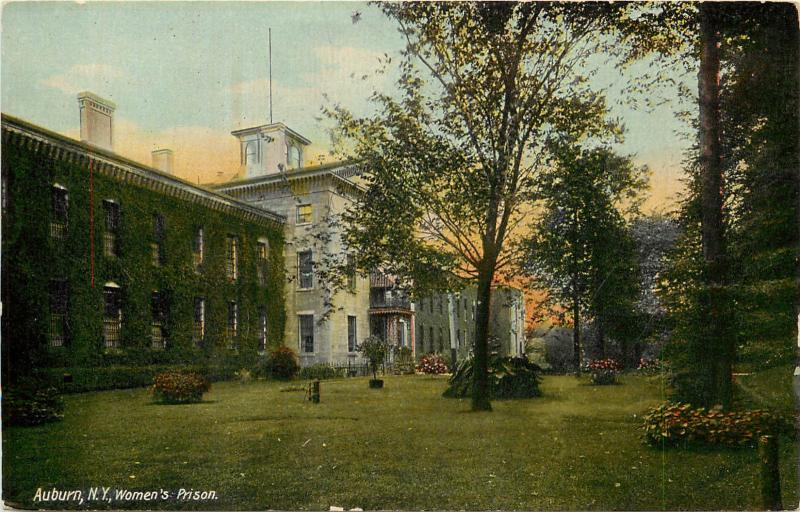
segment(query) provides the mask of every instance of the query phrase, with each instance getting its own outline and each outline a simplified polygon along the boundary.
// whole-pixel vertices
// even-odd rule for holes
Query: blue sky
[[[377,68],[380,55],[399,51],[403,43],[394,25],[375,8],[356,2],[156,2],[66,3],[23,2],[5,4],[2,13],[2,111],[71,136],[78,136],[77,92],[89,90],[117,103],[115,151],[148,164],[150,150],[160,147],[174,148],[177,172],[187,179],[206,181],[234,174],[239,152],[230,131],[267,122],[267,28],[272,28],[273,56],[273,120],[282,121],[314,142],[307,154],[311,164],[325,157],[328,139],[318,118],[324,94],[363,114],[369,109],[367,98],[373,88],[390,89],[391,77],[359,78]],[[681,127],[672,114],[673,107],[667,105],[649,114],[620,107],[615,113],[623,117],[628,130],[622,151],[637,154],[637,161],[651,166],[654,191],[650,206],[662,205],[677,188],[681,152],[686,143],[673,133]],[[610,69],[601,78],[613,101],[627,79]],[[355,24],[350,19],[354,10],[362,13],[361,21]]]

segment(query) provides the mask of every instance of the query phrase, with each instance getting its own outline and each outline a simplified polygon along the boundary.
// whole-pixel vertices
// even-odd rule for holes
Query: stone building
[[[282,345],[285,319],[284,282],[284,216],[171,176],[171,154],[162,150],[153,156],[158,169],[123,158],[113,152],[115,105],[92,94],[79,94],[81,141],[74,140],[7,115],[2,115],[2,326],[4,378],[38,367],[69,367],[216,362],[244,367],[254,362],[271,345]]]
[[[450,358],[451,363],[456,363],[469,355],[475,342],[475,319],[477,303],[477,288],[473,285],[455,293],[440,294],[421,299],[415,306],[416,344],[416,353],[420,355],[435,352]],[[517,356],[525,353],[525,307],[523,291],[513,287],[497,285],[493,287],[490,309],[490,350],[506,356]]]
[[[373,333],[392,345],[408,347],[417,355],[432,350],[463,358],[474,341],[474,288],[413,303],[391,277],[375,271],[368,276],[353,274],[335,292],[325,271],[356,256],[342,244],[341,216],[365,190],[359,180],[359,167],[351,161],[304,167],[304,149],[310,141],[280,122],[232,131],[239,143],[240,161],[234,180],[204,189],[173,176],[173,155],[169,149],[154,150],[152,167],[136,163],[113,153],[114,105],[91,93],[80,93],[81,142],[75,141],[8,116],[3,117],[3,195],[4,199],[3,262],[17,260],[46,270],[29,277],[38,285],[39,299],[51,289],[67,289],[68,299],[53,299],[49,309],[37,304],[33,290],[30,304],[24,304],[12,292],[15,280],[7,278],[10,265],[3,266],[4,337],[27,332],[56,364],[80,364],[126,358],[135,351],[142,362],[194,360],[211,356],[232,361],[264,352],[268,344],[284,344],[297,351],[301,364],[362,364],[356,346]],[[504,353],[519,354],[518,338],[524,330],[524,302],[520,291],[497,287],[492,308],[492,330]],[[12,235],[19,230],[38,233],[33,249]],[[74,343],[66,350],[60,349],[59,330]],[[39,211],[40,218],[22,211]]]

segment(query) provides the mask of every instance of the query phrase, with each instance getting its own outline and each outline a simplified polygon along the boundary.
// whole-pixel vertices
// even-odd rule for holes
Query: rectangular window
[[[259,306],[259,320],[258,343],[258,351],[262,353],[266,352],[267,342],[267,315],[265,306]]]
[[[429,341],[430,347],[429,352],[434,352],[434,342],[435,344],[434,335],[434,327],[432,326],[430,327],[429,328]]]
[[[159,214],[153,214],[154,240],[151,244],[152,256],[152,262],[153,266],[159,267],[164,265],[165,261],[164,238],[165,240],[165,221],[163,216]]]
[[[298,285],[300,289],[309,289],[313,288],[313,256],[312,251],[303,251],[298,254]]]
[[[439,314],[443,314],[443,303],[444,301],[442,296],[438,296],[437,300],[438,302],[438,308]]]
[[[158,291],[154,291],[151,296],[151,336],[152,348],[157,349],[163,349],[166,345],[165,326],[167,313],[166,308],[166,303],[164,295]]]
[[[351,254],[347,254],[347,272],[346,276],[347,282],[347,289],[352,292],[355,292],[356,286],[356,270],[355,257]]]
[[[193,240],[192,255],[193,263],[195,270],[199,270],[204,260],[204,232],[202,227],[198,227],[195,232]]]
[[[297,208],[296,220],[296,224],[306,224],[312,222],[312,212],[313,212],[311,204],[307,204],[303,205],[298,205]]]
[[[53,185],[51,190],[52,200],[52,214],[50,226],[50,237],[56,240],[64,240],[66,237],[68,222],[68,194],[67,189],[59,185]]]
[[[420,348],[420,353],[424,352],[425,334],[425,329],[424,324],[420,324],[420,328],[418,336],[418,345]]]
[[[264,240],[259,240],[257,243],[257,276],[259,284],[263,286],[266,285],[266,278],[268,266],[268,261],[269,249],[268,242]]]
[[[238,238],[235,236],[227,236],[226,251],[226,274],[229,279],[234,280],[238,279]]]
[[[440,353],[444,351],[444,339],[443,328],[439,326],[439,351]]]
[[[238,304],[234,301],[228,302],[228,314],[226,330],[226,337],[229,349],[236,349],[238,340]]]
[[[347,316],[348,330],[348,352],[355,352],[357,345],[357,318],[354,316]]]
[[[313,315],[299,315],[299,331],[301,352],[306,353],[314,353],[314,320]]]
[[[205,339],[205,299],[201,297],[196,297],[194,300],[193,323],[193,342],[198,346],[202,345]]]
[[[121,338],[122,312],[121,303],[121,293],[120,288],[113,286],[105,286],[103,291],[104,301],[104,315],[103,334],[104,344],[106,348],[115,348],[119,347]]]
[[[459,328],[457,331],[457,347],[460,348],[463,346],[462,332]]]
[[[64,345],[67,339],[67,320],[68,298],[69,294],[68,283],[66,280],[50,280],[50,344],[54,347],[60,347]]]
[[[121,209],[119,204],[110,200],[104,200],[103,204],[105,216],[104,247],[104,255],[107,257],[119,257],[119,234],[121,227]]]

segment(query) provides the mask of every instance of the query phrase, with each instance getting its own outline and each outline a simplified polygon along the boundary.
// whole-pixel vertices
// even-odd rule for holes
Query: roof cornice
[[[286,172],[233,181],[212,186],[215,189],[236,197],[251,193],[284,188],[291,185],[304,182],[318,182],[331,181],[338,185],[349,189],[356,194],[361,194],[367,191],[364,187],[348,179],[359,172],[359,162],[351,161],[343,161]]]
[[[251,221],[270,224],[285,225],[286,216],[265,209],[253,206],[215,190],[210,190],[120,156],[114,153],[70,138],[9,115],[2,113],[2,144],[15,144],[58,160],[78,164],[87,165],[91,161],[96,172],[173,197],[192,202],[222,212],[239,216]]]

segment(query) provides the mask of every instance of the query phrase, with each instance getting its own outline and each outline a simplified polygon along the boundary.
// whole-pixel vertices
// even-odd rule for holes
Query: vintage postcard
[[[2,218],[2,501],[12,509],[249,510],[796,510],[800,503],[797,428],[800,206],[800,34],[797,5],[777,2],[497,2],[191,1],[49,2],[5,1],[2,6]]]

